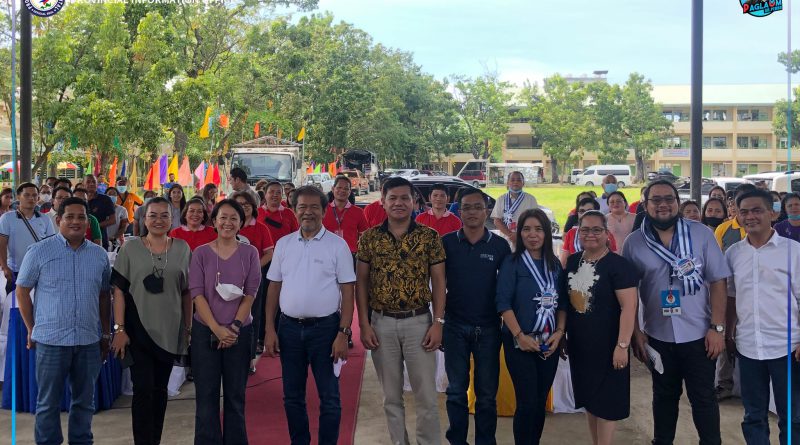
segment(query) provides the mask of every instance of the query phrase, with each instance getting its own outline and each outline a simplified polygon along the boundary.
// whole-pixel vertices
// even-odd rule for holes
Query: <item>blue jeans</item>
[[[237,344],[228,348],[220,349],[212,349],[210,344],[212,332],[208,327],[199,322],[195,321],[192,328],[192,368],[196,393],[195,445],[213,444],[218,445],[246,445],[248,441],[245,422],[245,395],[249,368],[253,330],[252,325],[242,326]],[[224,426],[220,422],[220,381],[222,381],[223,396],[223,412],[222,419]]]
[[[60,419],[60,406],[64,393],[64,384],[69,381],[71,393],[68,427],[68,443],[73,444],[93,444],[93,435],[91,429],[92,417],[95,411],[94,400],[95,384],[101,369],[102,363],[99,343],[79,346],[55,346],[38,343],[36,347],[36,374],[38,390],[35,425],[35,440],[38,445],[61,444],[63,440]]]
[[[445,367],[448,379],[446,408],[450,424],[445,436],[452,445],[466,445],[469,421],[467,390],[470,382],[470,356],[474,357],[474,388],[476,397],[475,414],[475,445],[494,445],[497,421],[496,396],[498,389],[499,371],[500,330],[499,325],[492,327],[478,327],[448,319],[443,328],[443,341],[445,360]]]
[[[770,431],[768,421],[769,395],[769,384],[771,379],[775,403],[779,419],[779,440],[781,445],[786,445],[788,432],[787,425],[787,387],[787,357],[769,360],[754,360],[738,354],[741,385],[741,397],[745,412],[744,418],[741,424],[743,435],[748,445],[770,445],[769,439]],[[792,357],[792,445],[800,444],[800,366]]]
[[[307,371],[310,364],[320,399],[319,432],[318,445],[337,445],[341,415],[341,408],[338,379],[333,372],[331,353],[333,343],[338,333],[340,315],[336,313],[316,321],[302,324],[285,316],[281,317],[278,333],[284,397],[284,406],[287,418],[290,437],[292,445],[307,445],[311,443],[306,402]]]

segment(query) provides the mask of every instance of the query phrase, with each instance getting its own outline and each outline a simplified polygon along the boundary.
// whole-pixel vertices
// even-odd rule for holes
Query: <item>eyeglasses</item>
[[[581,236],[582,235],[589,235],[589,234],[593,235],[598,236],[604,233],[607,230],[601,227],[583,227],[578,230]]]
[[[674,196],[658,196],[654,197],[648,198],[648,202],[652,202],[654,205],[659,206],[662,204],[673,205],[676,201],[676,197]]]
[[[474,206],[466,205],[461,207],[461,211],[462,213],[475,211],[476,212],[482,211],[486,209],[486,207],[482,205],[476,205]]]

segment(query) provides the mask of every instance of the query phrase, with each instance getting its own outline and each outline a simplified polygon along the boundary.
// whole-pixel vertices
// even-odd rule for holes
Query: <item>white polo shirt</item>
[[[798,301],[800,292],[800,243],[774,233],[768,242],[756,250],[746,238],[734,244],[724,253],[733,275],[728,281],[728,295],[736,298],[736,309],[738,320],[736,327],[736,348],[743,356],[756,360],[767,360],[785,357],[787,353],[788,297],[791,301],[792,321],[792,351],[800,344],[800,313],[798,309]],[[791,291],[788,287],[789,276],[788,267],[790,257],[793,274],[791,281]]]
[[[346,241],[322,227],[315,237],[310,240],[304,240],[299,230],[278,240],[267,276],[270,281],[282,282],[279,303],[281,311],[289,317],[298,318],[324,317],[338,311],[340,307],[341,295],[339,285],[356,281],[352,255]]]

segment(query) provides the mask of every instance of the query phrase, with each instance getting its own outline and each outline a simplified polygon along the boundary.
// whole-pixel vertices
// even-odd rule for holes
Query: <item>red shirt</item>
[[[444,236],[445,234],[459,230],[462,226],[461,220],[452,213],[448,211],[445,211],[444,215],[440,218],[435,217],[432,209],[418,215],[415,220],[417,223],[425,225],[434,229],[440,236]]]
[[[284,236],[296,231],[299,229],[299,224],[295,215],[291,210],[280,205],[278,210],[273,212],[263,207],[258,207],[258,222],[263,222],[266,226],[274,243]]]
[[[217,238],[217,233],[212,227],[204,226],[200,231],[192,231],[186,226],[181,226],[170,231],[169,235],[174,238],[186,241],[190,248],[190,251],[194,251],[198,247],[213,241]]]
[[[562,250],[566,250],[570,255],[576,253],[574,244],[576,235],[577,235],[578,227],[573,227],[565,234],[563,239]],[[615,238],[611,232],[607,232],[608,235],[609,249],[612,252],[616,251],[617,247]]]
[[[327,210],[323,219],[323,225],[327,230],[336,234],[343,238],[347,243],[352,253],[357,252],[357,244],[359,236],[370,227],[364,215],[364,211],[358,207],[348,202],[342,211],[337,210],[334,202],[331,202]]]
[[[637,209],[640,202],[641,201],[635,201],[629,205],[629,212],[635,214],[637,213]]]
[[[382,224],[386,220],[387,216],[380,200],[378,200],[368,205],[364,209],[364,215],[370,228]]]
[[[274,247],[273,239],[267,225],[258,221],[251,219],[250,223],[245,223],[244,227],[239,232],[239,236],[246,238],[249,243],[257,249],[259,253],[260,258],[266,250]]]

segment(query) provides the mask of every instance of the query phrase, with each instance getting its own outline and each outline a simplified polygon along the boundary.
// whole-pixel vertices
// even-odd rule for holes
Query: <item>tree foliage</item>
[[[783,99],[776,102],[774,110],[773,123],[773,132],[779,137],[785,138],[788,134],[787,127],[787,101]],[[791,117],[792,147],[800,146],[800,87],[794,88],[794,97],[791,108]]]

